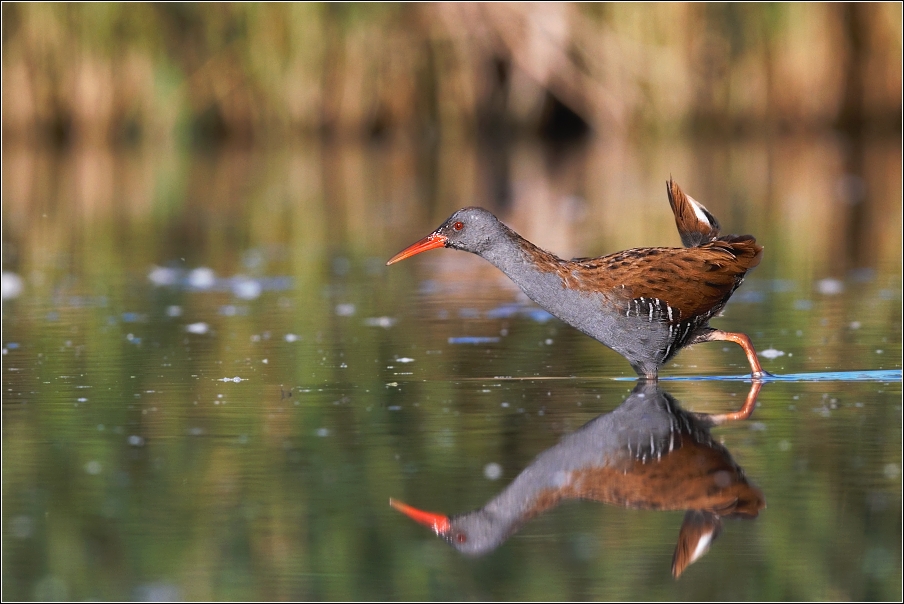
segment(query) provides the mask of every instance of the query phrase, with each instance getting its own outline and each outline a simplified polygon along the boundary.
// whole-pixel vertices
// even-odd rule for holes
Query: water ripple
[[[790,382],[814,382],[818,381],[859,382],[869,381],[878,382],[902,382],[902,370],[892,370],[835,371],[807,373],[773,374],[761,380],[765,382],[779,381]],[[677,381],[751,381],[750,374],[745,375],[723,376],[674,376],[660,377],[660,380]],[[615,379],[633,381],[634,377],[617,378]]]

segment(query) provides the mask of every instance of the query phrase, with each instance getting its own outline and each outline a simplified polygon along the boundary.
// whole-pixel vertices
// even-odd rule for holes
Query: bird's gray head
[[[492,247],[494,243],[510,233],[509,229],[502,224],[491,212],[478,207],[468,207],[457,211],[431,234],[405,249],[388,261],[388,265],[425,251],[441,247],[448,247],[478,254],[482,254]]]
[[[446,237],[445,246],[478,254],[490,247],[493,241],[508,229],[492,214],[483,208],[475,207],[468,207],[457,211],[436,230],[435,234]]]

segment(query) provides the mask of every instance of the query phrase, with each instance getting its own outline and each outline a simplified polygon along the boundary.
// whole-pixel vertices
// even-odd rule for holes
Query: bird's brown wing
[[[638,248],[587,261],[565,263],[562,272],[567,284],[578,289],[604,292],[618,306],[630,309],[630,303],[639,299],[662,301],[678,313],[667,313],[662,308],[661,319],[674,323],[705,315],[710,316],[724,305],[741,282],[746,272],[759,264],[763,250],[750,235],[730,236],[694,248]]]

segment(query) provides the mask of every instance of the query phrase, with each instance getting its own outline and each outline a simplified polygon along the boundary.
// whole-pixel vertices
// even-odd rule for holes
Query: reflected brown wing
[[[564,263],[562,273],[568,285],[576,288],[608,292],[614,303],[627,309],[630,302],[641,298],[660,300],[679,312],[669,320],[674,322],[712,313],[723,305],[740,284],[746,272],[760,263],[763,250],[750,235],[726,237],[694,248],[644,248],[634,249],[589,261]]]

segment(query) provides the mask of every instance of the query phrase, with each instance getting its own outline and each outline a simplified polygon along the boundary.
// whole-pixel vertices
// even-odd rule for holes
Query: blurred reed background
[[[674,230],[662,206],[662,181],[670,174],[734,228],[764,233],[770,225],[787,224],[789,229],[769,236],[771,258],[813,258],[814,265],[794,263],[802,278],[816,279],[878,264],[900,256],[900,217],[901,159],[902,13],[901,4],[69,4],[3,4],[3,269],[26,273],[56,250],[79,253],[86,236],[106,220],[110,228],[134,230],[122,244],[140,242],[152,263],[203,256],[225,274],[237,268],[242,246],[261,241],[305,241],[314,247],[296,270],[302,272],[337,253],[391,254],[403,241],[467,203],[490,207],[527,237],[562,254],[599,254],[631,246],[668,244]],[[636,219],[638,207],[651,210],[643,222]],[[275,225],[280,210],[292,215]]]
[[[314,135],[350,140],[405,136],[428,142],[440,138],[515,135],[568,138],[590,133],[603,136],[700,133],[751,134],[824,130],[901,134],[902,13],[900,4],[502,4],[79,4],[3,4],[3,137],[5,145],[134,145],[170,141],[199,144],[267,144]]]

